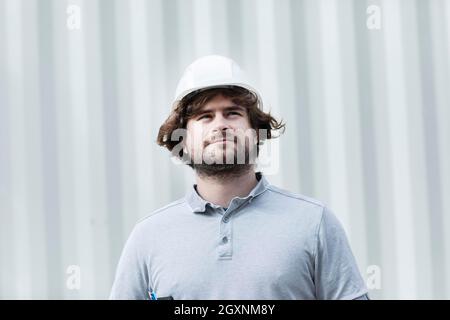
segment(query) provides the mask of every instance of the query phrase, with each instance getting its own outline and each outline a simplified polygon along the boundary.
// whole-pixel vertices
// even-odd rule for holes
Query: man
[[[284,129],[284,124],[262,110],[260,95],[235,62],[225,57],[213,55],[200,58],[188,67],[179,83],[172,112],[160,129],[157,142],[195,170],[196,182],[184,197],[154,212],[137,223],[126,244],[120,259],[110,297],[112,299],[157,299],[163,297],[177,299],[368,299],[367,290],[358,269],[343,228],[329,208],[317,200],[281,189],[271,184],[261,172],[255,172],[255,161],[259,153],[259,146],[267,139],[273,138],[273,132]]]

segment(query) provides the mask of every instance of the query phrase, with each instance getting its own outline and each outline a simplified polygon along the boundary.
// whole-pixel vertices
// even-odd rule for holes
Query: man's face
[[[245,108],[234,103],[228,98],[221,95],[217,95],[204,105],[187,123],[187,132],[185,148],[194,163],[202,166],[209,165],[210,168],[215,166],[223,171],[226,167],[229,169],[237,164],[247,164],[256,158],[256,133],[251,127],[247,112]]]

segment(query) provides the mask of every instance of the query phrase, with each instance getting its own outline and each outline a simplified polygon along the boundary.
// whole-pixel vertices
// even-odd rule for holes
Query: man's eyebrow
[[[234,106],[230,106],[223,108],[227,111],[236,110],[244,111],[247,110],[243,107],[238,105],[232,105]]]
[[[227,111],[237,110],[241,111],[245,111],[246,109],[244,107],[237,105],[230,105],[232,106],[228,106],[224,107],[224,110]],[[195,113],[198,115],[214,111],[210,109],[205,110],[203,109]]]

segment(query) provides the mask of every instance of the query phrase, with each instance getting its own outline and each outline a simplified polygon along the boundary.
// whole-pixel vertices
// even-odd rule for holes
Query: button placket
[[[231,258],[232,254],[232,224],[230,219],[228,215],[225,217],[221,218],[220,223],[220,232],[218,242],[218,254],[221,259]]]
[[[218,249],[219,259],[231,259],[232,253],[232,220],[231,218],[233,214],[247,204],[251,202],[252,198],[241,201],[243,202],[233,200],[228,208],[227,213],[223,212],[222,216],[220,220],[220,231],[219,238],[218,243],[219,241]]]

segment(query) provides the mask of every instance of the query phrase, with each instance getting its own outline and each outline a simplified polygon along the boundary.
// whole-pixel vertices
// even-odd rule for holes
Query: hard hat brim
[[[176,97],[173,104],[173,108],[177,107],[178,102],[185,98],[191,98],[196,95],[202,92],[210,89],[221,88],[226,88],[239,87],[247,90],[256,95],[258,99],[258,106],[261,110],[262,108],[262,100],[260,95],[256,89],[251,86],[247,84],[237,83],[230,83],[226,84],[219,84],[215,85],[203,86],[195,88],[192,88],[181,93]]]

